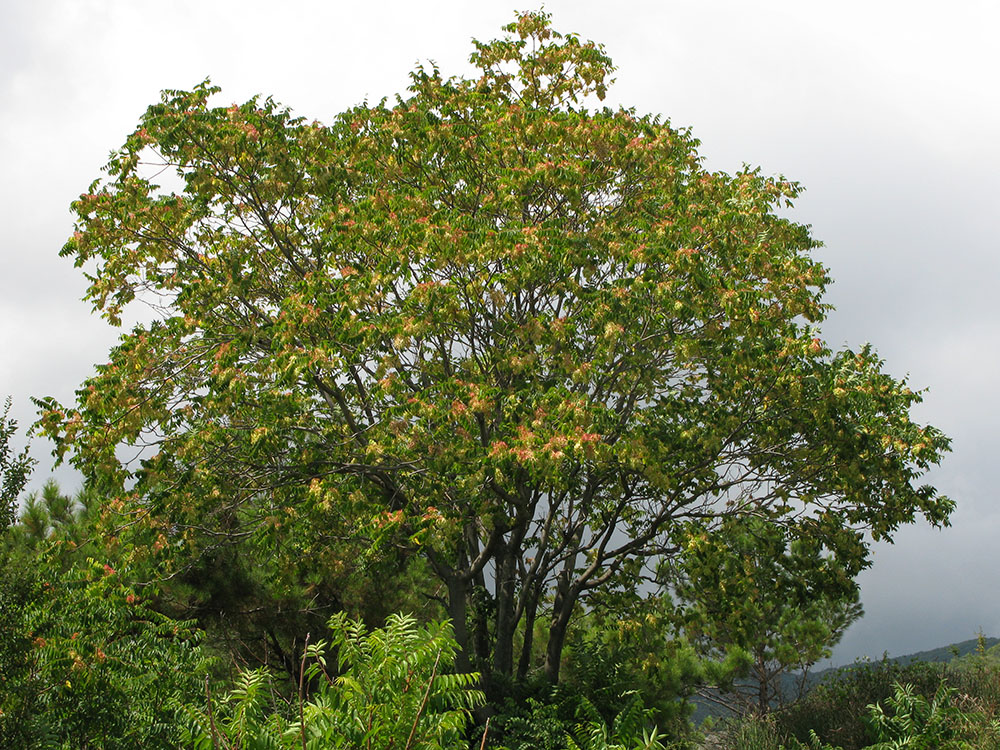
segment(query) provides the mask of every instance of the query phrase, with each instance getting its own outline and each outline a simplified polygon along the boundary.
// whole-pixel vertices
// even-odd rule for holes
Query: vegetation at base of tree
[[[706,664],[684,638],[667,636],[672,632],[670,614],[661,598],[651,598],[631,605],[595,610],[580,620],[571,632],[562,688],[586,699],[609,724],[621,710],[624,695],[640,695],[655,724],[663,730],[682,736],[693,707],[687,701],[706,680]]]
[[[126,332],[68,406],[42,397],[35,429],[86,476],[85,490],[71,498],[50,482],[16,509],[32,460],[10,447],[17,425],[0,415],[2,666],[0,738],[27,747],[274,747],[691,749],[699,743],[687,700],[705,687],[752,716],[728,734],[775,731],[814,746],[854,741],[850,721],[822,723],[837,710],[882,705],[878,742],[896,742],[904,714],[919,737],[973,731],[965,694],[875,675],[872,680],[897,692],[871,697],[862,675],[846,677],[775,713],[778,679],[823,657],[860,612],[854,576],[870,564],[870,546],[918,519],[946,526],[954,503],[920,481],[950,447],[947,436],[910,418],[922,395],[888,373],[873,347],[833,352],[820,337],[827,270],[810,255],[818,243],[785,214],[800,186],[748,167],[733,175],[705,170],[694,135],[655,116],[601,106],[614,69],[601,45],[553,30],[547,13],[522,13],[499,40],[473,43],[473,77],[447,77],[433,65],[416,68],[406,95],[350,108],[326,124],[305,120],[267,98],[218,107],[212,84],[162,93],[74,208],[77,226],[62,252],[86,271],[93,308],[116,326],[131,306],[147,302],[155,312]]]
[[[754,715],[729,722],[718,735],[720,750],[792,750],[796,748],[816,748],[820,750],[888,750],[894,748],[959,748],[974,750],[1000,749],[1000,668],[984,646],[975,654],[945,663],[914,662],[903,664],[888,660],[858,663],[829,676],[796,704],[766,716]]]
[[[36,555],[29,566],[22,560],[3,565],[0,578],[0,747],[110,748],[161,747],[177,746],[180,727],[175,718],[178,707],[200,696],[209,667],[198,646],[199,636],[194,623],[174,621],[151,608],[144,595],[128,582],[128,569],[116,570],[105,562],[90,559],[66,569],[50,550]]]
[[[385,748],[440,750],[466,746],[465,731],[469,712],[484,701],[482,693],[474,688],[480,676],[452,672],[456,648],[450,626],[436,622],[421,627],[412,616],[390,616],[385,628],[368,633],[362,623],[337,615],[329,621],[330,639],[306,647],[303,658],[306,664],[295,701],[276,712],[269,704],[275,694],[263,669],[243,673],[233,691],[213,705],[210,698],[203,710],[186,708],[185,746],[197,748],[233,748],[254,747],[377,750]],[[326,653],[330,647],[336,651],[336,668],[327,664]],[[306,697],[303,690],[308,683],[315,686]]]

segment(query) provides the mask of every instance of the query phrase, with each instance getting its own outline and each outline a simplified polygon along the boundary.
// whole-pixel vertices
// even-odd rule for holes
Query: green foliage
[[[83,488],[72,497],[64,493],[54,479],[49,478],[43,485],[42,490],[28,493],[24,500],[16,523],[8,529],[2,541],[8,555],[32,558],[44,550],[51,550],[53,562],[58,558],[64,567],[86,559],[86,554],[78,550],[86,545],[92,553],[97,553],[99,545],[95,541],[101,505],[99,496],[90,488]],[[101,548],[100,553],[109,551]]]
[[[646,730],[658,726],[659,741],[681,747],[693,734],[688,717],[692,706],[686,702],[702,676],[701,663],[696,654],[682,642],[670,638],[668,621],[660,600],[614,597],[614,604],[605,596],[599,609],[588,612],[576,622],[570,634],[561,683],[553,687],[543,680],[527,680],[509,686],[504,700],[496,702],[497,713],[491,717],[491,747],[497,744],[508,750],[528,750],[532,748],[565,749],[568,736],[576,736],[581,743],[595,731],[616,742],[630,742],[642,735],[624,739],[614,729],[624,721],[623,704],[631,714],[641,708]]]
[[[915,692],[913,686],[894,684],[894,694],[885,701],[886,709],[880,703],[869,706],[870,713],[869,720],[877,741],[870,750],[902,750],[907,747],[916,750],[971,750],[971,745],[959,739],[960,723],[964,717],[959,708],[952,703],[955,691],[942,681],[932,699],[928,700]]]
[[[187,703],[179,708],[178,714],[184,745],[196,750],[221,748],[236,750],[275,750],[296,745],[301,748],[299,738],[289,739],[289,719],[287,710],[283,713],[275,710],[272,702],[273,694],[266,669],[243,671],[230,691],[221,701],[214,702],[211,694],[207,691],[205,708]]]
[[[505,750],[659,750],[666,748],[679,750],[692,747],[691,738],[670,738],[657,729],[655,712],[646,706],[641,693],[632,690],[619,694],[615,712],[607,716],[585,696],[559,685],[541,699],[532,697],[520,702],[508,702],[499,713],[490,718],[489,746]]]
[[[24,623],[25,610],[32,605],[39,592],[32,571],[8,559],[3,559],[0,568],[0,746],[5,747],[29,746],[30,734],[26,725],[26,713],[23,709],[30,703],[34,686],[30,684],[32,652],[32,635]]]
[[[200,636],[191,623],[167,618],[152,606],[157,596],[152,586],[134,587],[128,563],[97,532],[99,497],[89,488],[69,497],[51,480],[25,498],[19,518],[0,535],[0,747],[129,748],[139,746],[168,746],[178,741],[178,727],[173,720],[175,705],[196,695],[209,665],[200,648]]]
[[[956,705],[957,692],[942,679],[930,700],[921,695],[910,685],[893,684],[893,693],[882,702],[869,705],[864,719],[875,743],[856,746],[861,750],[985,750],[1000,747],[1000,722],[986,720],[980,713]],[[809,731],[806,740],[787,739],[775,716],[761,716],[751,715],[733,723],[723,737],[721,750],[843,750],[838,746],[824,743],[814,731]]]
[[[446,78],[436,68],[415,70],[407,97],[354,107],[325,124],[298,118],[269,99],[215,107],[208,81],[188,91],[166,91],[112,157],[106,174],[72,205],[78,221],[62,253],[88,268],[88,300],[112,323],[142,295],[153,295],[164,315],[125,334],[68,409],[42,398],[39,426],[129,517],[136,550],[158,555],[168,573],[183,572],[228,544],[270,555],[273,591],[308,588],[311,565],[343,582],[355,566],[393,551],[420,557],[454,624],[462,672],[481,666],[487,686],[525,677],[539,649],[548,681],[558,682],[566,637],[583,601],[598,591],[635,591],[650,558],[674,554],[687,522],[754,516],[795,525],[798,533],[857,561],[868,555],[861,528],[880,540],[919,516],[945,524],[953,504],[917,481],[948,449],[947,437],[909,417],[921,395],[887,374],[871,348],[832,354],[818,337],[827,272],[809,253],[816,245],[806,228],[780,216],[801,188],[748,168],[734,175],[705,171],[692,134],[634,110],[588,109],[609,85],[614,66],[598,44],[554,32],[545,13],[525,13],[496,41],[475,44],[473,78]],[[117,460],[121,447],[156,443],[136,469]],[[154,172],[176,176],[176,193],[154,183]],[[539,617],[549,624],[538,647],[532,640]],[[331,607],[335,593],[319,589],[316,601]],[[493,585],[481,614],[476,605],[489,580]]]
[[[567,750],[665,750],[662,736],[653,724],[653,712],[645,708],[642,699],[638,693],[632,692],[620,696],[625,702],[624,706],[609,726],[591,704],[585,700],[580,702],[579,711],[586,720],[576,725],[567,740]]]
[[[195,748],[294,748],[380,750],[388,748],[434,750],[466,748],[465,731],[470,711],[483,701],[482,693],[473,688],[479,675],[448,672],[454,661],[456,646],[450,627],[444,622],[419,626],[412,616],[390,616],[385,628],[367,632],[363,624],[338,615],[330,619],[331,638],[306,648],[307,667],[296,707],[277,712],[270,705],[267,674],[262,670],[243,673],[235,689],[221,701],[202,708],[185,707],[186,741]],[[328,647],[336,650],[340,676],[331,677],[325,654]],[[317,685],[308,697],[302,692],[307,684]]]
[[[963,661],[950,665],[916,662],[905,665],[885,660],[877,663],[863,663],[842,671],[815,688],[799,703],[766,716],[751,715],[730,721],[716,739],[724,750],[886,750],[893,748],[1000,748],[1000,699],[996,669],[981,661],[972,672]]]
[[[411,602],[425,605],[419,613],[425,618],[441,613],[439,607],[418,601],[420,578],[412,575],[403,565],[384,564],[372,570],[353,569],[350,574],[331,570],[325,557],[303,558],[287,568],[270,556],[266,543],[255,542],[239,545],[221,545],[186,563],[176,575],[161,585],[163,607],[177,616],[196,619],[206,633],[206,644],[236,664],[267,667],[276,678],[290,685],[298,684],[305,633],[322,633],[332,613],[344,610],[373,623],[382,623],[393,606]],[[371,595],[372,590],[379,590],[379,596]],[[153,575],[162,574],[155,567]]]
[[[150,609],[144,594],[127,584],[123,574],[106,563],[91,560],[64,568],[64,561],[50,550],[41,550],[29,566],[16,560],[0,577],[0,644],[0,745],[5,747],[108,748],[165,747],[177,745],[179,728],[173,718],[177,705],[198,695],[208,665],[201,656],[191,623],[174,621]]]
[[[980,632],[976,650],[966,656],[955,659],[948,665],[948,681],[955,689],[961,698],[963,710],[967,709],[978,714],[988,723],[1000,723],[1000,646],[995,645],[987,649],[985,637]]]
[[[684,551],[660,569],[660,576],[678,602],[675,617],[678,624],[706,658],[717,660],[708,666],[714,689],[713,698],[738,712],[755,711],[762,714],[798,696],[787,695],[783,679],[793,670],[804,674],[814,662],[829,655],[847,627],[863,614],[854,577],[866,563],[855,554],[856,537],[847,539],[846,549],[837,549],[837,539],[824,540],[793,522],[786,525],[763,519],[734,517],[725,520],[713,531],[693,522],[685,530]]]
[[[748,714],[734,721],[728,722],[723,730],[716,732],[714,737],[715,745],[721,750],[785,750],[785,742],[784,737],[776,724],[773,716],[757,714]]]
[[[507,700],[490,720],[489,747],[507,750],[565,750],[567,736],[572,724],[573,710],[567,710],[566,701],[561,701],[550,692],[547,700],[529,697],[519,701]]]
[[[871,742],[870,728],[866,720],[871,705],[882,704],[893,695],[896,684],[908,684],[925,697],[934,695],[945,676],[945,666],[920,662],[904,665],[886,660],[876,662],[861,662],[839,671],[812,689],[803,700],[781,712],[778,716],[782,728],[800,741],[807,742],[811,730],[823,741],[848,750],[860,750]]]
[[[693,707],[687,700],[705,679],[704,663],[688,642],[670,637],[672,625],[664,600],[654,597],[597,609],[580,618],[570,635],[562,688],[564,693],[578,696],[593,705],[609,725],[621,710],[623,696],[637,694],[641,696],[644,704],[652,713],[655,723],[673,739],[689,735],[689,716]]]
[[[27,483],[34,461],[30,456],[26,446],[20,453],[16,453],[12,443],[17,430],[17,422],[9,417],[11,399],[7,397],[0,418],[0,535],[15,520],[17,499]]]

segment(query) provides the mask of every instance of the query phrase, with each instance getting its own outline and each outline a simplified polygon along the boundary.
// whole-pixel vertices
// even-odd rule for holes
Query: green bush
[[[179,727],[175,720],[176,707],[199,696],[208,667],[191,623],[175,621],[152,610],[141,595],[110,565],[94,560],[76,564],[63,573],[61,561],[42,551],[31,569],[20,563],[4,567],[0,576],[0,708],[0,747],[102,748],[173,747],[179,745]]]
[[[728,722],[723,730],[719,731],[716,738],[716,747],[720,750],[783,750],[785,739],[783,733],[777,727],[773,716],[761,716],[754,714],[749,714],[743,717]]]
[[[593,705],[585,700],[580,703],[580,713],[586,720],[576,724],[567,738],[567,750],[665,750],[664,738],[653,724],[654,711],[645,707],[641,698],[636,692],[621,696],[625,701],[625,705],[613,720],[609,727]]]
[[[902,665],[884,661],[857,665],[823,683],[793,708],[762,717],[753,715],[733,720],[716,737],[716,748],[727,750],[1000,750],[1000,705],[996,700],[1000,671],[984,661],[952,665],[917,663]],[[903,682],[896,678],[901,675],[912,678],[913,682]],[[961,684],[958,688],[950,685],[951,679]],[[862,707],[867,695],[873,699]]]
[[[266,670],[243,673],[236,688],[220,701],[197,707],[184,707],[186,746],[196,748],[296,748],[302,750],[383,750],[387,748],[433,750],[466,750],[465,731],[471,709],[483,703],[483,694],[474,688],[479,675],[450,673],[457,646],[448,623],[432,623],[420,627],[412,616],[392,615],[384,628],[368,633],[363,624],[340,614],[330,619],[331,639],[306,648],[307,665],[297,702],[290,707],[277,705],[270,694]],[[336,650],[340,676],[332,677],[324,654],[329,647]],[[309,697],[303,694],[306,682],[317,685]]]
[[[862,662],[841,670],[815,687],[800,701],[776,715],[778,730],[803,743],[810,743],[810,732],[814,732],[821,741],[848,750],[861,750],[869,745],[873,740],[867,719],[870,705],[882,704],[895,693],[895,684],[909,684],[917,694],[928,698],[934,695],[945,675],[945,665],[918,662],[903,665],[885,660],[877,662]]]
[[[912,685],[895,684],[895,694],[886,700],[886,707],[876,704],[870,706],[869,722],[877,741],[869,750],[984,750],[1000,746],[1000,724],[986,720],[980,714],[964,711],[955,703],[956,691],[943,680],[930,700],[915,691]]]
[[[550,690],[546,700],[541,696],[526,697],[522,700],[508,698],[497,713],[491,719],[488,747],[506,750],[565,750],[567,736],[573,721],[566,716],[567,706],[566,701],[559,701],[557,694]]]
[[[621,603],[587,614],[570,634],[561,687],[563,695],[572,695],[593,704],[609,728],[623,709],[623,696],[633,694],[641,696],[643,706],[650,711],[650,724],[656,724],[673,742],[686,741],[691,737],[690,716],[695,706],[688,700],[695,692],[697,685],[705,679],[705,664],[687,642],[670,636],[670,603],[663,598],[651,598],[639,602]]]

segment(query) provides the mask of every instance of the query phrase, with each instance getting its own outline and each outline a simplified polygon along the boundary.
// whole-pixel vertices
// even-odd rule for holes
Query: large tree
[[[857,529],[881,539],[921,514],[934,523],[946,522],[952,503],[916,480],[947,449],[946,437],[909,419],[919,395],[884,373],[873,351],[831,353],[816,334],[828,272],[809,254],[815,245],[806,228],[780,215],[800,188],[750,168],[733,175],[705,171],[690,133],[633,110],[598,108],[613,69],[601,46],[553,31],[545,14],[521,15],[502,40],[474,44],[475,77],[445,77],[435,68],[417,68],[407,97],[349,109],[328,124],[305,121],[267,99],[228,107],[210,106],[214,86],[165,92],[110,160],[106,175],[75,203],[77,230],[62,252],[87,270],[94,307],[116,324],[127,306],[144,301],[156,314],[130,331],[78,393],[75,409],[45,399],[40,423],[79,466],[118,498],[115,505],[175,557],[254,539],[290,568],[353,566],[386,550],[405,550],[424,558],[454,623],[462,672],[474,666],[488,675],[524,676],[539,650],[548,679],[557,680],[566,633],[577,607],[596,589],[635,588],[647,563],[681,548],[687,520],[710,526],[724,517],[752,515],[807,530],[821,545],[865,544]],[[543,644],[532,643],[538,623],[547,623]]]

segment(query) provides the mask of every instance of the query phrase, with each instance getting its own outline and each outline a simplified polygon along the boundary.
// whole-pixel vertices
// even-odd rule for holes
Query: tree
[[[20,453],[15,453],[11,443],[17,431],[17,421],[9,417],[11,402],[9,396],[5,402],[2,415],[0,415],[0,532],[4,532],[15,519],[17,511],[17,499],[27,483],[34,461],[30,456],[26,446]]]
[[[808,253],[815,245],[806,228],[777,214],[800,191],[796,184],[748,169],[733,175],[705,171],[690,133],[630,109],[588,108],[603,97],[613,69],[601,46],[552,31],[547,14],[528,12],[507,28],[508,37],[474,46],[475,78],[446,78],[435,68],[417,68],[407,98],[351,108],[328,125],[299,119],[267,98],[229,107],[209,106],[216,87],[165,92],[109,162],[107,175],[74,203],[78,227],[62,252],[89,270],[89,300],[114,324],[134,302],[151,304],[156,319],[133,328],[80,390],[73,409],[43,398],[39,426],[131,516],[133,532],[144,527],[176,566],[202,553],[253,539],[293,572],[311,564],[348,567],[395,549],[427,561],[460,643],[458,670],[516,678],[539,666],[556,682],[569,623],[592,591],[636,588],[647,562],[679,552],[685,523],[756,514],[777,524],[807,516],[798,527],[829,544],[866,543],[844,529],[865,529],[877,540],[919,516],[945,524],[953,504],[917,479],[947,450],[947,438],[908,416],[920,395],[886,374],[872,350],[832,354],[817,336],[827,272]],[[542,665],[533,663],[535,625],[545,622]],[[163,171],[176,175],[176,191],[152,182]],[[122,447],[140,451],[141,461],[119,462]]]
[[[660,574],[678,603],[678,624],[706,657],[717,659],[713,674],[717,686],[704,693],[708,698],[741,713],[752,711],[762,714],[794,697],[789,687],[792,670],[801,672],[797,694],[803,694],[809,667],[829,654],[847,628],[863,614],[855,577],[866,563],[858,558],[838,559],[835,550],[824,549],[811,535],[758,518],[733,517],[724,520],[711,534],[694,524],[688,528],[689,541],[682,553],[668,563]]]
[[[117,544],[97,532],[99,498],[89,487],[71,498],[50,478],[39,491],[27,494],[17,521],[0,532],[0,747],[97,747],[108,748],[177,746],[180,730],[172,720],[180,702],[198,699],[210,661],[204,656],[194,623],[174,620],[155,610],[156,587],[130,585],[128,563]],[[31,464],[24,450],[15,472],[22,487]],[[5,440],[14,434],[15,424],[4,419]]]
[[[7,534],[7,545],[16,549],[22,554],[33,555],[47,540],[56,540],[62,543],[70,543],[74,548],[86,543],[94,533],[101,499],[89,488],[81,489],[74,498],[64,494],[56,481],[51,478],[44,483],[40,492],[34,491],[26,495],[17,523],[9,528]]]

